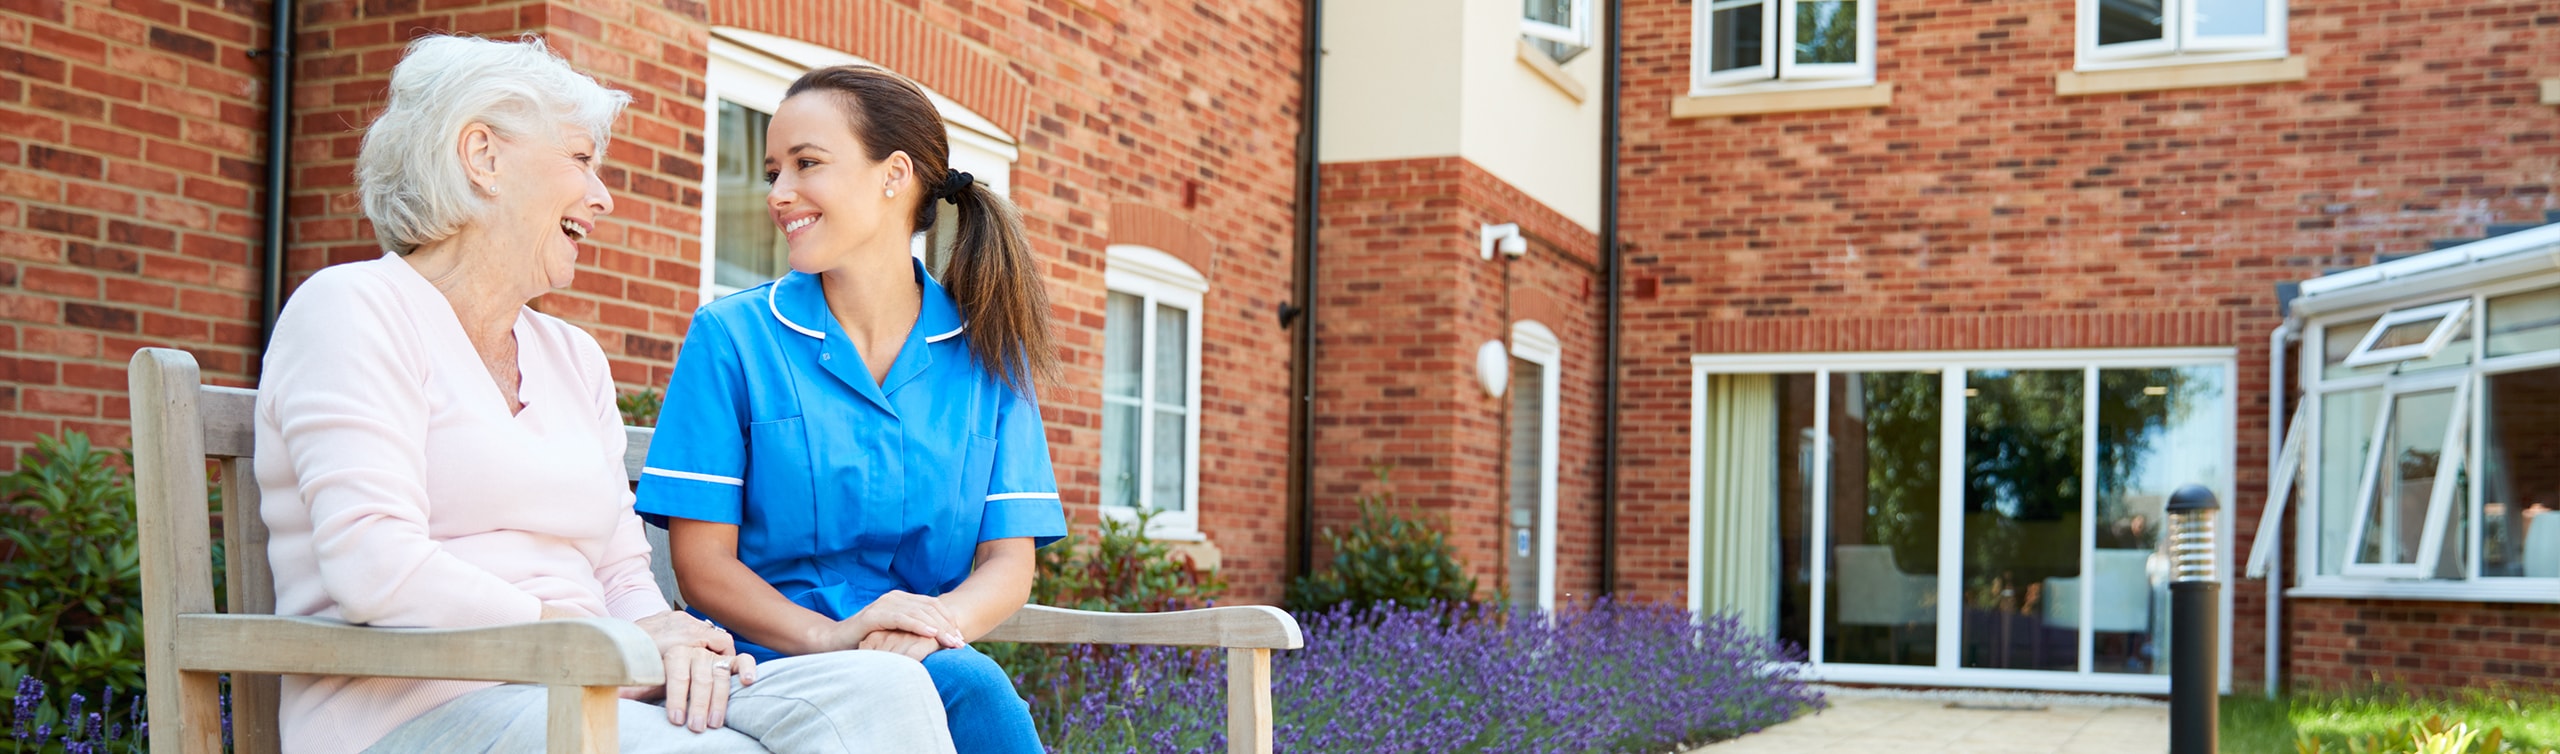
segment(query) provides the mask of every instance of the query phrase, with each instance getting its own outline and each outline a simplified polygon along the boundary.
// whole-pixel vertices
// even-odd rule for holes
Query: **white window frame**
[[[860,57],[792,39],[729,27],[714,27],[709,35],[705,92],[702,173],[700,302],[705,304],[741,289],[716,284],[717,226],[717,167],[720,103],[724,100],[769,114],[776,110],[793,80],[810,69],[847,64],[876,65]],[[975,181],[1002,194],[1009,193],[1011,165],[1020,158],[1015,139],[984,117],[926,87],[927,96],[944,119],[951,152],[950,166],[971,173]],[[925,254],[926,234],[920,232],[912,243],[912,252],[920,258]]]
[[[1578,47],[1591,48],[1592,0],[1565,0],[1573,5],[1568,14],[1570,25],[1562,26],[1529,19],[1524,6],[1521,22],[1521,33],[1524,37]]]
[[[2328,328],[2359,324],[2361,320],[2389,315],[2394,307],[2445,299],[2441,292],[2422,291],[2394,301],[2310,315],[2296,347],[2297,379],[2305,404],[2300,434],[2306,441],[2293,480],[2293,496],[2300,508],[2293,533],[2294,571],[2300,575],[2298,585],[2285,591],[2286,597],[2385,599],[2478,602],[2560,604],[2560,578],[2511,576],[2485,577],[2478,571],[2482,532],[2481,507],[2486,481],[2482,471],[2485,421],[2466,421],[2464,460],[2470,483],[2467,498],[2460,511],[2468,531],[2461,579],[2351,576],[2345,572],[2354,552],[2347,551],[2336,573],[2322,573],[2320,559],[2321,475],[2309,470],[2321,468],[2323,405],[2332,395],[2367,389],[2402,393],[2401,382],[2432,375],[2361,374],[2330,378],[2321,374]],[[2560,366],[2560,349],[2486,358],[2486,316],[2466,316],[2473,356],[2468,364],[2441,371],[2475,385],[2462,409],[2473,414],[2484,410],[2487,389],[2477,385],[2493,375]],[[2485,312],[2486,300],[2560,286],[2560,272],[2545,272],[2467,286],[2461,295],[2470,302],[2472,312]],[[2351,513],[2363,514],[2360,503]]]
[[[1537,528],[1539,572],[1537,602],[1541,609],[1553,612],[1556,601],[1556,521],[1558,514],[1558,487],[1560,436],[1560,387],[1561,341],[1551,329],[1536,320],[1519,320],[1511,326],[1509,350],[1511,356],[1539,366],[1541,371],[1538,514]]]
[[[1693,6],[1692,83],[1690,97],[1873,84],[1875,78],[1876,4],[1885,0],[1857,0],[1858,53],[1855,63],[1799,64],[1792,62],[1797,5],[1815,0],[1695,0]],[[1762,64],[1719,72],[1711,70],[1714,11],[1751,5],[1764,5],[1768,14],[1761,28],[1764,57]]]
[[[2469,298],[2389,312],[2375,322],[2342,363],[2347,367],[2356,367],[2430,358],[2451,341],[2465,322],[2472,304]],[[2396,327],[2423,322],[2436,319],[2438,324],[2422,342],[2380,349],[2375,348],[2384,334]]]
[[[1150,518],[1146,537],[1162,540],[1201,541],[1198,485],[1200,454],[1203,303],[1209,284],[1195,268],[1166,252],[1142,245],[1114,244],[1106,247],[1105,285],[1108,291],[1140,298],[1139,396],[1134,400],[1104,393],[1104,404],[1133,404],[1139,407],[1136,495],[1141,506],[1152,507],[1155,476],[1153,414],[1161,405],[1156,401],[1155,368],[1158,338],[1154,313],[1159,305],[1186,310],[1186,316],[1185,392],[1181,408],[1185,415],[1183,465],[1180,471],[1185,507],[1179,511],[1160,510]],[[1114,520],[1136,522],[1139,508],[1103,501],[1100,513]]]
[[[2440,571],[2443,536],[2452,502],[2455,481],[2466,467],[2467,419],[2472,412],[2471,381],[2467,375],[2452,374],[2396,385],[2387,391],[2374,429],[2366,436],[2374,438],[2359,476],[2359,490],[2352,514],[2352,522],[2340,574],[2356,578],[2397,578],[2422,579]],[[2414,395],[2452,390],[2456,412],[2446,427],[2421,528],[2419,550],[2409,563],[2360,563],[2355,559],[2373,532],[2368,530],[2374,507],[2381,501],[2378,485],[2391,443],[2381,441],[2390,434],[2399,402]]]
[[[2266,34],[2251,36],[2204,36],[2197,34],[2195,4],[2209,0],[2163,0],[2163,38],[2156,40],[2099,46],[2099,11],[2102,0],[2077,0],[2077,71],[2281,58],[2289,53],[2286,26],[2289,17],[2288,0],[2267,0]]]
[[[1829,426],[1830,372],[1936,371],[1942,375],[1944,408],[1940,446],[1942,469],[1962,463],[1964,374],[1976,369],[2081,370],[2092,387],[2100,370],[2207,366],[2221,368],[2233,387],[2240,384],[2234,348],[2159,348],[2061,350],[1751,354],[1699,354],[1691,356],[1688,552],[1697,552],[1705,535],[1707,437],[1707,377],[1718,374],[1816,374],[1814,427]],[[2095,672],[2089,643],[2094,629],[2082,629],[2079,671],[2036,671],[1962,667],[1962,626],[1962,578],[1945,578],[1948,566],[1942,566],[1937,603],[1937,666],[1900,666],[1825,662],[1816,651],[1800,667],[1808,678],[1831,682],[1895,685],[1961,686],[2079,692],[2165,694],[2170,690],[2168,675]],[[1942,508],[1939,533],[1941,563],[1957,563],[1963,540],[1964,518]],[[2216,577],[2223,585],[2219,621],[2224,636],[2232,632],[2235,568],[2216,568]],[[2082,473],[2083,537],[2090,537],[2095,523],[2095,473]],[[1692,556],[1688,572],[1689,608],[1703,613],[1704,563]],[[1809,525],[1818,533],[1828,528],[1828,484],[1815,484]],[[1809,646],[1823,645],[1827,606],[1819,598],[1810,605]],[[2095,411],[2084,407],[2083,463],[2095,463]],[[1826,583],[1828,549],[1815,547],[1807,554],[1812,583]],[[1941,501],[1961,500],[1963,480],[1960,474],[1941,474]],[[1817,433],[1817,478],[1829,475],[1831,449],[1828,434]],[[2225,694],[2230,691],[2232,642],[2223,642],[2219,657]],[[2233,563],[2234,538],[2224,537],[2216,542],[2216,562]],[[2233,531],[2234,506],[2224,505],[2217,513],[2216,530]],[[2222,448],[2225,467],[2236,469],[2237,431]],[[2238,426],[2237,394],[2222,407],[2226,425]],[[2082,616],[2091,614],[2094,590],[2082,590]],[[2238,481],[2226,478],[2217,494],[2227,500]],[[2083,573],[2090,572],[2094,541],[2084,550]],[[2094,401],[2094,391],[2084,393],[2084,401]]]

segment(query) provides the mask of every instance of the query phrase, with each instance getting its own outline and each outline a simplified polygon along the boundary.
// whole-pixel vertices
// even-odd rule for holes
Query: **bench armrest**
[[[1233,606],[1158,613],[1120,613],[1085,611],[1028,604],[981,640],[1035,643],[1167,645],[1232,648],[1299,649],[1304,643],[1298,622],[1286,612],[1270,606]]]
[[[185,613],[176,617],[176,663],[184,671],[304,674],[485,681],[563,686],[643,686],[664,683],[663,666],[653,641],[631,622],[605,619],[554,620],[471,629],[374,628],[319,618]]]

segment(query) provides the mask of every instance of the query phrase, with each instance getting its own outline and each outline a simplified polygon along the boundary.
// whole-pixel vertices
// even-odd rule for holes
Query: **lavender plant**
[[[1274,656],[1276,748],[1285,752],[1659,752],[1749,733],[1821,706],[1821,699],[1788,669],[1797,651],[1718,616],[1694,623],[1687,612],[1666,605],[1600,602],[1550,614],[1515,615],[1490,606],[1342,608],[1307,618],[1307,648]],[[1053,752],[1209,752],[1224,750],[1222,660],[1213,651],[1150,647],[1086,647],[1071,656],[1080,673],[1061,674],[1026,692]]]
[[[20,677],[11,708],[11,751],[16,754],[33,752],[71,754],[135,754],[148,751],[149,728],[142,696],[126,694],[120,711],[117,690],[108,686],[94,709],[87,708],[91,700],[82,693],[72,693],[58,710],[47,702],[46,684],[31,676]],[[227,718],[224,732],[228,743]]]

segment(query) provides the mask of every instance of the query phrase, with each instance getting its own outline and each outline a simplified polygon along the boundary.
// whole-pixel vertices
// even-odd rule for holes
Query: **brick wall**
[[[1603,315],[1594,263],[1595,236],[1460,157],[1327,164],[1324,169],[1319,304],[1315,512],[1319,528],[1356,521],[1355,496],[1379,492],[1371,465],[1392,465],[1390,484],[1399,499],[1445,517],[1451,539],[1482,589],[1501,590],[1507,537],[1507,401],[1486,396],[1476,375],[1475,349],[1488,340],[1507,339],[1511,324],[1528,318],[1550,327],[1564,347],[1560,368],[1557,591],[1560,597],[1587,593],[1598,585],[1599,384]],[[1518,259],[1487,261],[1480,258],[1479,225],[1516,221],[1531,240],[1529,252]],[[1318,541],[1318,560],[1330,557]]]
[[[2503,683],[2521,689],[2551,689],[2555,670],[2560,670],[2560,605],[2474,604],[2418,601],[2301,599],[2288,601],[2287,677],[2295,688],[2354,690],[2380,685],[2405,687],[2419,692],[2452,692]]]
[[[2238,351],[2238,540],[2245,558],[2265,487],[2266,335],[2278,322],[2274,285],[2372,261],[2375,254],[2423,252],[2429,239],[2474,236],[2489,222],[2532,222],[2552,206],[2560,116],[2535,101],[2534,80],[2560,74],[2560,6],[2546,0],[2293,1],[2292,50],[2308,62],[2307,82],[2063,98],[2054,94],[2054,75],[2073,66],[2072,0],[1913,0],[1878,7],[1878,80],[1897,87],[1892,106],[1871,109],[1674,120],[1668,104],[1689,85],[1692,2],[1632,0],[1626,6],[1623,227],[1630,293],[1625,325],[1622,589],[1667,598],[1686,574],[1688,356],[1701,352],[2225,345]],[[2237,594],[2234,674],[2245,684],[2261,675],[2262,584],[2244,581]]]
[[[18,456],[37,435],[82,430],[103,446],[127,443],[124,364],[137,347],[176,346],[193,351],[211,381],[243,385],[251,376],[257,332],[256,202],[263,175],[264,62],[248,54],[265,43],[264,3],[86,2],[31,0],[0,7],[0,469],[14,469]]]

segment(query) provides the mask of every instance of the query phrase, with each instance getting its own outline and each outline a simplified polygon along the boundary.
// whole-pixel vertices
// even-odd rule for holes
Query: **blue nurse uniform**
[[[916,322],[885,378],[876,383],[828,307],[817,277],[799,273],[715,301],[697,311],[677,362],[637,492],[637,509],[654,523],[677,517],[739,526],[739,559],[796,604],[842,621],[893,589],[938,597],[967,579],[980,542],[1026,536],[1043,546],[1067,533],[1040,414],[1033,398],[1009,388],[972,356],[959,312],[947,291],[916,263],[922,303]],[[941,688],[960,752],[1038,750],[1026,708],[1004,672],[972,648],[936,652],[924,662]],[[739,638],[739,649],[767,662],[780,654]]]

